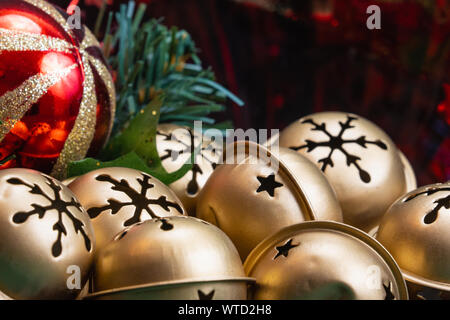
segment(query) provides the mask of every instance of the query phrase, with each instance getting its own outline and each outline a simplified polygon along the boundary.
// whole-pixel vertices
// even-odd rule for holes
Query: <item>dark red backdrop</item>
[[[411,161],[421,184],[450,180],[450,4],[446,0],[430,1],[406,1],[402,2],[350,0],[346,1],[290,1],[278,1],[278,9],[282,14],[269,11],[256,6],[224,0],[153,0],[149,2],[148,16],[165,18],[166,25],[177,25],[191,33],[201,51],[200,55],[206,65],[211,65],[218,76],[218,80],[240,96],[246,103],[245,107],[232,106],[227,116],[233,119],[236,127],[247,128],[282,128],[303,115],[324,110],[338,110],[349,111],[367,117],[386,130]],[[367,30],[366,25],[366,9],[369,4],[379,4],[382,14],[382,30]],[[90,26],[95,19],[97,8],[81,3]],[[66,7],[69,1],[52,1]]]

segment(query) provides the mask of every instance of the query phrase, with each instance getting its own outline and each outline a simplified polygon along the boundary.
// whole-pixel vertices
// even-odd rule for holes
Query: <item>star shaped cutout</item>
[[[197,290],[198,296],[200,301],[201,300],[212,300],[213,296],[214,296],[215,290],[213,290],[207,294],[206,294],[201,290]]]
[[[384,283],[382,284],[386,294],[384,300],[394,300],[395,298],[395,297],[392,292],[391,290],[392,284],[390,281],[387,287],[386,285],[385,287]]]
[[[285,257],[287,257],[289,252],[292,248],[296,247],[300,244],[292,244],[293,239],[288,240],[283,246],[277,246],[276,249],[278,252],[273,259],[274,260],[278,258],[278,257],[282,255]]]
[[[260,185],[257,190],[257,193],[265,191],[272,197],[274,197],[275,189],[283,186],[283,184],[276,181],[275,180],[275,173],[274,175],[273,173],[266,177],[258,176],[257,177],[257,178],[260,183]]]

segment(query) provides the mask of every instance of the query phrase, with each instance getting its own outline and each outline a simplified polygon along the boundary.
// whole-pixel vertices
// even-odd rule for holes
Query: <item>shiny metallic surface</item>
[[[247,283],[253,280],[246,277],[237,251],[230,239],[219,229],[213,225],[196,218],[183,216],[175,216],[149,220],[134,225],[126,229],[97,254],[93,279],[94,293],[86,298],[91,299],[197,299],[210,297],[214,299],[246,299],[246,291]]]
[[[184,215],[185,211],[180,201],[172,190],[157,179],[137,170],[126,168],[113,167],[95,170],[81,176],[67,186],[72,190],[88,213],[92,221],[96,236],[98,249],[103,248],[118,233],[132,224],[157,217],[164,217],[174,215]]]
[[[391,206],[382,219],[377,235],[377,240],[381,242],[397,261],[407,281],[424,287],[428,287],[443,291],[450,291],[450,183],[427,185],[417,189],[400,198]]]
[[[305,156],[323,171],[336,192],[341,205],[344,217],[344,222],[366,231],[370,230],[378,225],[381,218],[391,204],[399,197],[406,192],[406,182],[403,165],[397,148],[388,136],[377,126],[368,120],[356,115],[342,112],[323,112],[306,116],[291,124],[280,133],[279,146],[293,149]]]
[[[367,232],[371,237],[376,238],[379,227],[380,226],[377,226],[375,227],[371,230],[368,232]]]
[[[161,157],[164,168],[169,172],[173,172],[181,168],[190,159],[193,152],[197,152],[193,168],[180,179],[170,184],[170,187],[182,202],[189,215],[195,216],[195,212],[198,195],[217,164],[222,156],[222,145],[215,142],[200,133],[195,132],[192,129],[172,124],[159,124],[157,130],[157,147],[159,156]]]
[[[15,299],[73,299],[80,293],[80,289],[73,288],[68,286],[69,278],[72,274],[79,277],[81,287],[86,283],[93,261],[95,245],[94,232],[88,214],[81,206],[73,193],[60,182],[37,171],[26,169],[6,169],[0,171],[0,232],[1,236],[0,249],[0,289],[2,298],[9,297]],[[73,265],[79,268],[79,273],[72,269]]]
[[[68,178],[61,181],[63,184],[67,186],[77,178],[77,176],[69,178]]]
[[[112,290],[96,294],[88,295],[83,299],[90,300],[245,300],[247,297],[247,282],[251,282],[253,279],[243,278],[242,279],[220,280],[198,281],[200,282],[173,283],[165,285],[131,287],[119,290]]]
[[[430,287],[425,284],[423,285],[417,283],[409,282],[411,281],[406,281],[408,289],[410,299],[413,300],[450,300],[450,291],[442,290],[435,288]]]
[[[328,221],[310,221],[284,228],[261,243],[250,253],[244,265],[247,276],[256,278],[256,285],[251,289],[250,298],[259,300],[274,299],[299,299],[316,289],[329,283],[340,282],[350,287],[353,291],[356,299],[383,300],[408,299],[406,285],[399,268],[390,254],[375,240],[365,233],[353,227],[340,223]]]
[[[399,150],[398,150],[403,167],[406,180],[406,192],[414,191],[417,187],[417,183],[415,174],[411,164],[405,155]],[[375,238],[376,238],[377,233],[378,231],[379,225],[378,225],[374,227],[369,231],[368,230],[368,234]]]
[[[403,165],[405,177],[406,177],[406,192],[414,191],[417,187],[417,182],[413,167],[408,159],[404,154],[404,153],[399,150],[398,153],[399,151],[400,158]]]
[[[12,298],[1,292],[0,293],[0,301],[5,300],[13,300]]]
[[[272,152],[264,147],[251,142],[237,142],[227,147],[224,159],[232,152],[236,160],[234,164],[223,164],[217,167],[205,185],[199,197],[197,208],[197,217],[213,223],[223,230],[231,239],[236,246],[243,260],[248,254],[260,241],[284,227],[304,221],[311,220],[331,220],[342,221],[342,212],[333,190],[320,170],[306,158],[291,150],[282,148],[277,152]],[[263,161],[264,155],[268,155],[276,164],[278,168],[270,165],[267,161]]]

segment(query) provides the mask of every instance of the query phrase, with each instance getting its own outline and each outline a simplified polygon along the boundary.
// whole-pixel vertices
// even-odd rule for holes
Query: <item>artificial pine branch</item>
[[[243,105],[242,101],[215,81],[214,73],[209,69],[204,69],[197,55],[197,48],[188,33],[175,27],[169,29],[154,19],[142,23],[146,7],[143,3],[135,12],[134,2],[129,2],[127,6],[122,4],[118,13],[109,13],[103,38],[103,52],[114,73],[117,96],[116,114],[112,136],[109,142],[99,155],[99,160],[90,158],[70,163],[67,176],[76,176],[102,167],[120,166],[132,168],[143,171],[156,177],[165,183],[169,184],[184,176],[192,167],[198,148],[194,150],[189,161],[178,170],[170,174],[163,168],[156,146],[156,128],[159,122],[171,122],[191,126],[194,120],[204,121],[204,128],[214,127],[223,130],[231,126],[230,122],[217,123],[209,115],[214,112],[219,112],[225,109],[224,102],[229,98],[239,105]],[[105,5],[103,5],[96,23],[95,31],[97,38],[105,12]]]
[[[213,127],[216,123],[214,119],[210,117],[211,113],[225,111],[224,101],[230,99],[239,105],[243,105],[242,101],[215,81],[214,73],[209,69],[204,69],[198,56],[195,44],[188,33],[175,27],[168,28],[162,24],[160,20],[153,19],[142,22],[146,9],[146,4],[141,4],[135,11],[135,2],[130,2],[126,5],[121,5],[119,12],[109,14],[103,39],[103,48],[104,54],[115,73],[116,79],[117,105],[113,136],[121,131],[138,111],[144,108],[158,93],[164,93],[165,99],[160,111],[160,121],[190,124],[194,120],[201,120]],[[102,12],[95,26],[100,26],[104,15]],[[223,124],[219,124],[217,128],[223,128]]]

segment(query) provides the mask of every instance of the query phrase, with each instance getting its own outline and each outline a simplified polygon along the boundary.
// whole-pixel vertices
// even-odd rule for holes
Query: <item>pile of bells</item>
[[[235,142],[224,149],[219,141],[190,129],[173,125],[159,125],[157,132],[157,146],[163,164],[169,172],[177,170],[195,153],[196,162],[183,178],[167,186],[148,174],[128,168],[102,168],[62,183],[37,171],[25,169],[8,169],[0,171],[0,297],[15,299],[237,299],[305,299],[325,286],[338,283],[346,287],[351,298],[387,300],[448,298],[450,291],[450,201],[450,182],[417,188],[414,173],[408,161],[384,132],[373,123],[357,115],[337,112],[311,114],[295,122],[264,146],[248,141]]]

